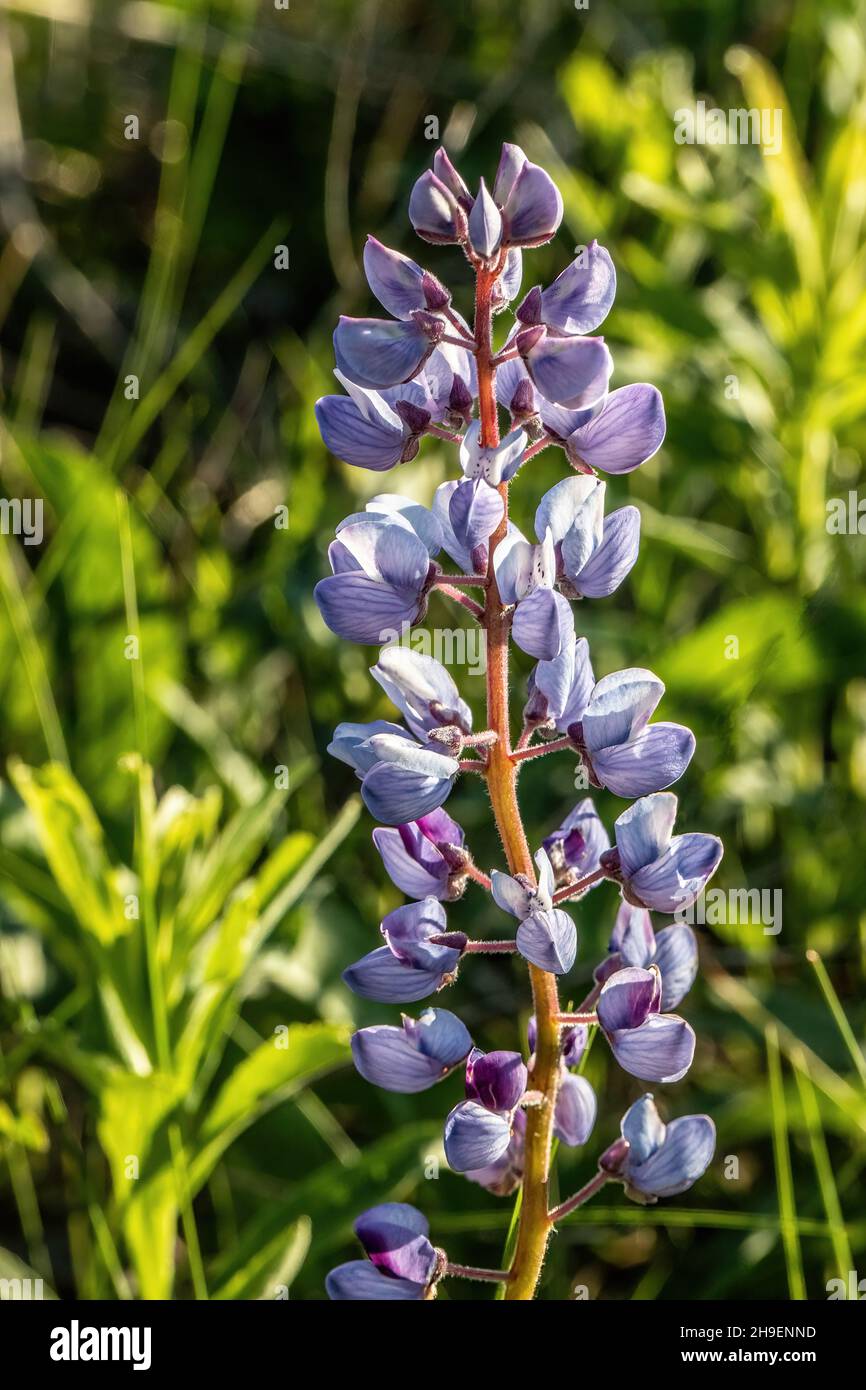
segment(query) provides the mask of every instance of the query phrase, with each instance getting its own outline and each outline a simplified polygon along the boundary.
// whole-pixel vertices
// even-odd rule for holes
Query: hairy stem
[[[555,1101],[560,1072],[559,1003],[555,976],[534,966],[528,966],[538,1033],[531,1088],[541,1093],[542,1103],[527,1111],[524,1180],[518,1233],[505,1300],[532,1300],[537,1286],[549,1238],[548,1199],[549,1166]],[[487,785],[496,822],[511,873],[520,873],[535,881],[534,867],[522,822],[516,792],[517,769],[511,749],[508,679],[509,619],[498,591],[493,563],[494,553],[507,530],[508,486],[500,485],[505,514],[490,541],[486,606],[483,620],[487,635],[487,724],[500,735],[487,756]],[[475,336],[482,446],[495,447],[499,442],[491,332],[491,295],[498,271],[479,268],[476,281]]]
[[[551,1225],[567,1216],[596,1194],[611,1179],[612,1175],[600,1169],[596,1174],[586,1185],[570,1198],[552,1210],[549,1214],[549,1220]]]
[[[448,1261],[444,1271],[445,1276],[459,1277],[479,1281],[485,1281],[501,1283],[507,1283],[510,1277],[509,1272],[492,1270],[471,1266],[465,1266]]]

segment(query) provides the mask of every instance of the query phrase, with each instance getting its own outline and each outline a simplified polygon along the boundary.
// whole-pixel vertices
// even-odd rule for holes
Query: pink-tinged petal
[[[387,312],[399,319],[408,319],[413,309],[423,309],[427,307],[423,286],[424,270],[408,257],[385,246],[374,237],[369,236],[363,254],[365,274],[371,290]]]
[[[549,288],[542,293],[542,320],[568,334],[585,334],[594,332],[606,317],[613,303],[616,290],[616,276],[614,267],[608,251],[594,240],[557,278]]]
[[[357,1260],[344,1263],[330,1272],[326,1279],[326,1291],[331,1301],[422,1301],[426,1291],[424,1286],[405,1279],[398,1279],[381,1272],[368,1260]]]
[[[612,1050],[619,1065],[630,1074],[643,1080],[670,1083],[678,1081],[686,1074],[693,1060],[695,1045],[695,1034],[690,1025],[676,1014],[654,1014],[649,1016],[641,1027],[629,1029],[607,1035]]]
[[[631,875],[629,882],[630,891],[649,909],[664,912],[673,912],[689,906],[695,900],[717,868],[723,855],[723,845],[717,837],[699,833],[691,833],[671,839],[669,848],[655,860]]]
[[[596,1120],[597,1104],[595,1093],[591,1085],[584,1077],[565,1072],[561,1079],[555,1106],[554,1133],[559,1140],[570,1147],[585,1145],[591,1134]]]
[[[435,1250],[428,1238],[429,1226],[425,1216],[415,1208],[405,1203],[383,1203],[364,1212],[354,1223],[354,1230],[374,1266],[396,1277],[426,1285],[434,1275],[437,1259]]]
[[[534,913],[522,922],[516,934],[516,944],[521,955],[531,963],[542,969],[558,975],[568,972],[573,967],[577,949],[577,932],[573,921],[566,912],[557,908]]]
[[[378,389],[409,381],[417,373],[434,346],[434,342],[415,321],[358,319],[341,316],[333,337],[337,368],[355,383],[366,388]]]
[[[543,660],[551,660],[558,655],[573,633],[573,617],[569,603],[562,595],[551,589],[543,588],[536,590],[519,603],[514,615],[512,633],[515,643],[527,654]]]
[[[473,1101],[464,1101],[456,1106],[447,1117],[444,1134],[444,1145],[446,1158],[453,1171],[460,1172],[482,1168],[494,1162],[504,1154],[508,1147],[511,1137],[511,1117],[498,1114]]]
[[[598,1001],[597,1012],[600,1025],[609,1036],[623,1030],[632,1030],[640,1028],[652,1013],[658,1010],[660,988],[657,973],[637,967],[624,967],[604,984]]]
[[[654,386],[640,383],[620,388],[609,395],[601,411],[571,435],[568,442],[568,453],[591,467],[612,474],[622,474],[633,470],[653,456],[664,440],[666,427],[662,397]]]
[[[667,1127],[665,1140],[643,1163],[633,1163],[630,1154],[625,1169],[630,1187],[651,1197],[666,1197],[676,1195],[688,1189],[704,1174],[712,1160],[716,1141],[716,1134],[714,1122],[705,1114],[674,1119]]]
[[[696,977],[698,969],[698,949],[696,937],[691,928],[685,925],[670,925],[657,934],[653,962],[658,965],[662,979],[662,990],[661,1009],[666,1012],[678,1005],[689,990]]]
[[[615,823],[615,835],[622,868],[626,877],[632,876],[645,865],[650,865],[666,851],[671,839],[671,834],[677,813],[678,799],[673,793],[663,792],[641,798],[619,816]]]
[[[607,597],[617,589],[632,569],[638,557],[640,538],[640,513],[636,507],[626,506],[611,513],[604,519],[601,542],[581,568],[569,576],[577,592],[583,596],[592,598]]]
[[[571,409],[588,408],[604,397],[613,367],[613,360],[602,338],[559,338],[548,335],[531,347],[524,357],[529,374],[541,394],[553,402]]]

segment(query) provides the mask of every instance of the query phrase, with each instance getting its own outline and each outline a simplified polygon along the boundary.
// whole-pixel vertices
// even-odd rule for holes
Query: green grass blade
[[[769,1076],[769,1090],[773,1127],[773,1137],[781,1232],[787,1272],[790,1298],[797,1301],[806,1299],[806,1293],[797,1225],[796,1208],[788,1138],[788,1128],[777,1030],[770,1026],[765,1031]]]
[[[855,1267],[822,1124],[815,1091],[806,1065],[796,1070],[796,1077],[815,1168],[837,1267],[836,1273],[844,1278]]]
[[[843,1010],[837,994],[821,957],[816,950],[811,949],[806,952],[807,959],[813,967],[830,1011],[849,1052],[855,1067],[861,1079],[866,1087],[866,1059]]]

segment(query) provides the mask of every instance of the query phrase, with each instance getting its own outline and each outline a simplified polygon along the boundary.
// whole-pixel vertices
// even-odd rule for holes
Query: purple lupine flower
[[[327,751],[353,767],[361,780],[361,795],[372,815],[387,825],[399,825],[419,819],[438,809],[448,797],[459,770],[459,763],[435,743],[418,743],[407,730],[386,721],[374,721],[368,724],[340,724]]]
[[[412,738],[386,733],[377,733],[370,738],[364,748],[364,755],[372,755],[372,765],[362,778],[361,795],[371,815],[386,825],[396,826],[420,818],[441,807],[450,794],[459,771],[459,762],[434,743],[418,744]]]
[[[582,335],[592,333],[606,318],[613,303],[616,291],[616,272],[609,252],[594,239],[559,275],[547,289],[531,291],[516,312],[523,324],[541,323],[566,335]]]
[[[486,1054],[475,1048],[468,1057],[466,1071],[466,1100],[455,1107],[447,1117],[444,1134],[445,1153],[450,1167],[457,1172],[475,1171],[488,1167],[504,1155],[511,1141],[514,1115],[526,1089],[527,1070],[519,1053],[499,1051]]]
[[[446,323],[443,318],[425,310],[415,309],[408,320],[387,320],[341,316],[333,338],[336,363],[341,374],[361,387],[377,390],[407,382],[417,374],[445,333]]]
[[[368,236],[363,255],[365,273],[371,289],[384,308],[397,319],[408,320],[414,310],[424,310],[435,313],[450,305],[451,295],[447,288],[410,258],[385,246],[373,236]]]
[[[565,641],[559,654],[551,660],[538,662],[529,677],[528,686],[529,697],[525,710],[525,718],[543,723],[548,721],[563,734],[580,719],[595,684],[588,643],[584,637],[577,638],[573,635]]]
[[[554,660],[572,639],[574,623],[570,603],[554,589],[556,580],[556,561],[552,536],[549,530],[537,546],[527,542],[516,527],[512,527],[497,547],[494,556],[494,568],[500,597],[504,603],[516,605],[512,627],[513,638],[522,650],[543,660]]]
[[[433,729],[453,726],[467,734],[471,732],[472,716],[470,708],[460,696],[455,682],[444,666],[434,658],[401,646],[389,645],[382,649],[377,663],[371,669],[371,674],[403,715],[410,730],[422,742]]]
[[[433,511],[439,523],[443,536],[443,547],[464,573],[486,574],[488,562],[488,540],[500,523],[504,512],[504,504],[499,492],[482,478],[464,479],[445,482],[437,489],[434,499]]]
[[[529,161],[517,145],[504,144],[491,196],[482,180],[478,197],[473,199],[465,183],[443,149],[438,150],[433,161],[433,170],[425,172],[416,182],[409,202],[409,217],[419,235],[431,242],[448,243],[469,241],[477,255],[485,259],[493,257],[500,246],[531,247],[545,243],[554,235],[562,219],[563,205],[559,190],[544,170]]]
[[[515,937],[518,950],[525,958],[540,968],[556,974],[566,973],[574,963],[577,947],[577,932],[573,921],[566,912],[553,906],[554,878],[553,870],[545,850],[541,848],[534,857],[539,870],[537,886],[521,875],[513,877],[495,869],[491,877],[491,890],[496,903],[521,921]]]
[[[583,798],[570,812],[561,826],[543,840],[542,845],[547,854],[553,869],[557,889],[569,886],[595,873],[599,867],[600,855],[610,848],[609,836],[595,809],[591,798]],[[600,885],[600,880],[588,890]]]
[[[524,1170],[526,1115],[524,1109],[517,1109],[512,1116],[511,1134],[508,1145],[499,1157],[477,1169],[468,1169],[462,1173],[465,1178],[476,1183],[497,1196],[509,1196],[522,1181]]]
[[[677,1015],[660,1012],[661,990],[660,972],[656,966],[646,970],[636,967],[625,967],[613,975],[603,986],[597,1005],[598,1021],[620,1066],[632,1075],[644,1080],[671,1082],[681,1079],[690,1067],[694,1055],[695,1035],[689,1024]]]
[[[536,534],[541,537],[550,532],[554,543],[559,586],[569,598],[606,597],[613,593],[628,575],[638,556],[640,533],[640,512],[633,506],[624,507],[604,516],[604,503],[606,484],[593,476],[581,475],[567,478],[553,487],[542,499],[535,516]]]
[[[532,379],[523,360],[516,357],[498,369],[496,388],[500,403],[525,422],[535,415],[546,433],[563,448],[571,465],[583,474],[596,470],[615,475],[632,471],[647,461],[658,451],[665,437],[666,425],[663,401],[657,389],[646,383],[631,384],[609,393],[605,391],[588,407],[569,409],[549,398]]]
[[[431,896],[441,900],[454,900],[462,895],[466,882],[464,869],[467,857],[463,849],[464,831],[442,808],[416,820],[393,827],[379,827],[373,831],[373,841],[394,884],[411,898],[422,899]]]
[[[445,911],[434,897],[429,897],[397,909],[383,919],[380,929],[387,944],[367,954],[344,971],[341,978],[360,997],[381,1002],[401,1003],[416,1002],[452,983],[467,940],[465,934],[458,932],[449,933]]]
[[[717,837],[699,832],[672,837],[678,802],[674,793],[660,792],[640,798],[618,817],[614,827],[617,846],[605,856],[612,875],[621,881],[624,898],[634,905],[669,913],[693,903],[717,868],[723,854],[723,846]]]
[[[597,1111],[597,1102],[594,1090],[585,1077],[564,1070],[560,1080],[554,1111],[554,1134],[562,1142],[571,1147],[583,1146],[588,1140],[594,1127]]]
[[[333,632],[349,641],[374,644],[384,641],[391,633],[401,631],[403,622],[411,624],[420,620],[426,612],[428,594],[440,570],[431,558],[428,547],[406,519],[371,513],[364,519],[344,524],[329,548],[329,558],[333,573],[315,586],[314,596],[325,623]]]
[[[624,1183],[626,1195],[643,1204],[653,1203],[660,1197],[674,1196],[688,1189],[705,1173],[713,1157],[716,1133],[712,1119],[705,1115],[693,1115],[680,1118],[666,1125],[662,1122],[651,1094],[646,1094],[630,1107],[621,1121],[621,1138],[601,1159],[601,1166]]]
[[[330,1299],[338,1301],[357,1300],[380,1300],[401,1301],[424,1300],[430,1297],[437,1274],[443,1266],[443,1255],[428,1241],[429,1226],[425,1217],[413,1207],[402,1203],[384,1203],[366,1211],[354,1224],[354,1230],[367,1254],[367,1259],[346,1262],[330,1272],[326,1279],[326,1290]]]
[[[585,410],[603,401],[607,393],[609,380],[613,370],[613,359],[602,337],[556,337],[541,325],[518,332],[514,340],[532,382],[541,394],[553,403],[571,410]]]
[[[577,742],[592,782],[624,797],[635,797],[662,790],[680,777],[690,762],[695,746],[694,734],[687,728],[676,723],[648,723],[665,690],[664,684],[651,672],[642,668],[631,668],[605,676],[595,685],[586,707],[570,732]]]
[[[480,443],[481,425],[480,420],[474,420],[469,426],[460,444],[460,463],[465,477],[470,480],[481,479],[493,487],[512,479],[521,465],[527,440],[524,430],[514,429],[496,446],[484,446]]]
[[[472,1040],[463,1023],[454,1014],[442,1009],[428,1008],[417,1021],[402,1015],[402,1026],[375,1025],[358,1030],[351,1039],[351,1048],[356,1068],[365,1079],[382,1089],[404,1093],[416,1093],[427,1089],[441,1080],[463,1061],[472,1047]]]
[[[698,968],[698,947],[694,932],[686,924],[673,924],[664,928],[657,934],[653,931],[649,911],[623,901],[620,906],[609,945],[610,954],[595,971],[595,980],[601,984],[625,966],[636,966],[646,969],[655,964],[660,971],[662,988],[660,1006],[663,1011],[676,1008],[694,983]]]

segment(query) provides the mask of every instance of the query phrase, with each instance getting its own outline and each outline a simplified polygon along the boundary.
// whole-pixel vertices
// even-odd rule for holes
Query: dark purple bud
[[[513,341],[519,353],[524,357],[546,337],[547,329],[541,324],[526,328],[518,333]]]
[[[429,272],[425,271],[422,278],[421,286],[427,311],[437,312],[449,305],[451,301],[451,292],[438,279]]]
[[[449,395],[448,408],[450,412],[461,417],[467,424],[471,418],[473,403],[473,397],[466,383],[459,374],[455,374]]]
[[[420,309],[412,310],[411,318],[414,323],[432,343],[437,343],[445,333],[446,326],[444,320],[436,314]]]
[[[519,1053],[504,1051],[496,1051],[485,1054],[475,1047],[469,1055],[466,1068],[466,1098],[475,1101],[492,1111],[499,1113],[509,1113],[516,1108],[526,1088],[527,1080],[527,1070]]]
[[[612,1143],[599,1158],[599,1166],[602,1170],[617,1175],[621,1170],[629,1151],[628,1141],[621,1137]]]
[[[430,422],[431,416],[429,411],[407,400],[398,400],[394,406],[395,411],[411,431],[413,435],[420,435]]]
[[[530,380],[524,376],[520,381],[511,398],[509,408],[513,421],[522,423],[526,419],[537,414],[537,403],[534,389]]]
[[[515,315],[522,325],[531,326],[541,325],[542,321],[542,293],[540,287],[536,286],[528,292],[515,312]]]
[[[411,193],[409,205],[409,217],[416,232],[424,239],[435,244],[448,244],[464,240],[467,234],[467,222],[466,213],[445,183],[428,169],[416,182]]]

